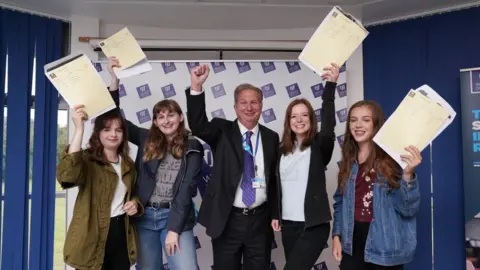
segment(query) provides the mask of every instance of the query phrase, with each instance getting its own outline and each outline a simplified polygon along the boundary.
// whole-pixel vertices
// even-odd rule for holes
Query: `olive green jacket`
[[[86,150],[64,155],[57,166],[57,180],[64,189],[78,187],[79,191],[75,203],[73,216],[67,232],[64,248],[64,257],[65,263],[77,269],[94,270],[101,270],[104,259],[106,239],[109,230],[111,205],[118,180],[118,175],[111,164],[90,158]],[[143,207],[138,200],[131,195],[135,184],[135,169],[133,163],[121,162],[121,169],[123,181],[127,188],[126,201],[137,200],[138,206],[138,216],[143,215]],[[125,218],[129,259],[132,265],[135,263],[137,254],[137,237],[135,228],[129,217]]]

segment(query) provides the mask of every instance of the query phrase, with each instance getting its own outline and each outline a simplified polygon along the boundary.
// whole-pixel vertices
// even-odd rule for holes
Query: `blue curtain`
[[[7,51],[5,38],[3,34],[3,29],[5,22],[4,17],[3,19],[4,10],[0,8],[0,102],[4,100],[5,96],[5,75],[6,69],[5,71],[6,55]],[[0,148],[2,151],[2,155],[0,155],[0,175],[2,178],[2,184],[3,182],[3,161],[4,163],[3,156],[3,140],[4,128],[3,130],[4,124],[4,110],[0,108],[0,134],[2,134],[2,138],[0,141]],[[0,217],[4,216],[2,212],[3,198],[3,185],[0,185],[0,195],[2,199],[0,203]],[[0,222],[0,231],[2,231],[2,225]],[[2,236],[0,233],[0,244],[1,242]],[[0,252],[2,249],[0,245]]]
[[[3,220],[1,269],[33,269],[48,270],[53,269],[53,254],[56,156],[58,93],[43,75],[43,65],[61,57],[63,36],[62,22],[6,9],[0,9],[0,35],[1,39],[0,56],[0,83],[1,87],[0,102],[4,96],[5,54],[8,54],[8,78],[5,180],[4,213]],[[35,116],[32,175],[29,175],[30,143],[30,112],[33,102],[32,93],[33,63],[36,56]],[[28,211],[29,199],[29,183],[32,179],[32,192],[31,211]],[[3,110],[0,110],[0,129],[3,129]],[[30,232],[28,227],[30,214],[32,218]]]
[[[31,27],[36,44],[36,78],[34,138],[33,161],[32,192],[30,241],[30,269],[53,269],[53,251],[55,204],[55,184],[57,129],[58,99],[58,92],[43,74],[43,66],[61,57],[62,47],[62,22],[41,17],[33,17],[31,21]]]
[[[3,10],[3,33],[7,46],[9,63],[8,68],[8,95],[6,155],[5,182],[4,218],[2,260],[2,269],[28,269],[28,220],[29,156],[30,134],[29,130],[30,120],[30,108],[29,104],[31,93],[31,89],[34,48],[30,38],[30,15],[9,10]]]
[[[412,20],[373,27],[369,27],[370,34],[364,42],[364,78],[365,98],[375,100],[381,104],[387,114],[391,114],[409,90],[427,83],[450,103],[457,113],[457,118],[449,128],[432,143],[432,149],[426,149],[423,153],[423,163],[418,170],[422,199],[421,207],[417,222],[418,228],[417,233],[418,243],[415,261],[406,267],[409,269],[432,269],[432,260],[436,270],[465,269],[464,216],[461,140],[459,69],[480,66],[480,55],[478,51],[480,36],[475,32],[476,26],[480,25],[480,7],[464,10]],[[431,218],[430,199],[433,198],[434,250],[432,258]],[[433,191],[430,187],[431,178],[433,179]]]

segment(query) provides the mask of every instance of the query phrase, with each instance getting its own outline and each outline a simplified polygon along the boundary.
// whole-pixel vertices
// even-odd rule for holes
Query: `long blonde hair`
[[[164,111],[173,112],[183,116],[183,112],[177,102],[173,100],[163,100],[154,105],[153,114],[152,124],[149,131],[147,139],[144,146],[144,150],[143,161],[149,161],[155,159],[162,159],[167,151],[176,158],[180,158],[186,150],[186,140],[190,132],[185,127],[185,120],[180,123],[176,134],[170,143],[168,143],[167,138],[155,124],[154,122],[158,114]]]

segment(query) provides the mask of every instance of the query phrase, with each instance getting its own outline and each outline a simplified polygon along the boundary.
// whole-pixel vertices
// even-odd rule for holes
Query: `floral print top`
[[[360,168],[357,175],[355,186],[355,212],[354,216],[356,221],[361,222],[371,222],[373,217],[373,191],[376,174],[373,168],[367,172],[362,168]]]

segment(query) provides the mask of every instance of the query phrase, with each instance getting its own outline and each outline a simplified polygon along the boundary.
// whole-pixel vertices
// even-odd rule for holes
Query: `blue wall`
[[[410,89],[428,84],[450,103],[457,113],[455,121],[433,142],[431,151],[427,148],[423,153],[423,163],[418,170],[422,197],[421,209],[418,218],[418,243],[416,259],[406,269],[432,269],[432,250],[430,198],[433,198],[434,212],[433,216],[434,230],[434,269],[438,270],[465,269],[464,218],[461,129],[459,72],[460,68],[480,67],[480,35],[478,31],[480,24],[480,8],[473,8],[428,17],[367,28],[370,32],[363,45],[364,59],[364,87],[365,99],[373,99],[381,104],[386,114],[390,115]],[[433,177],[433,191],[430,187],[430,177]],[[433,157],[430,163],[430,152]]]

